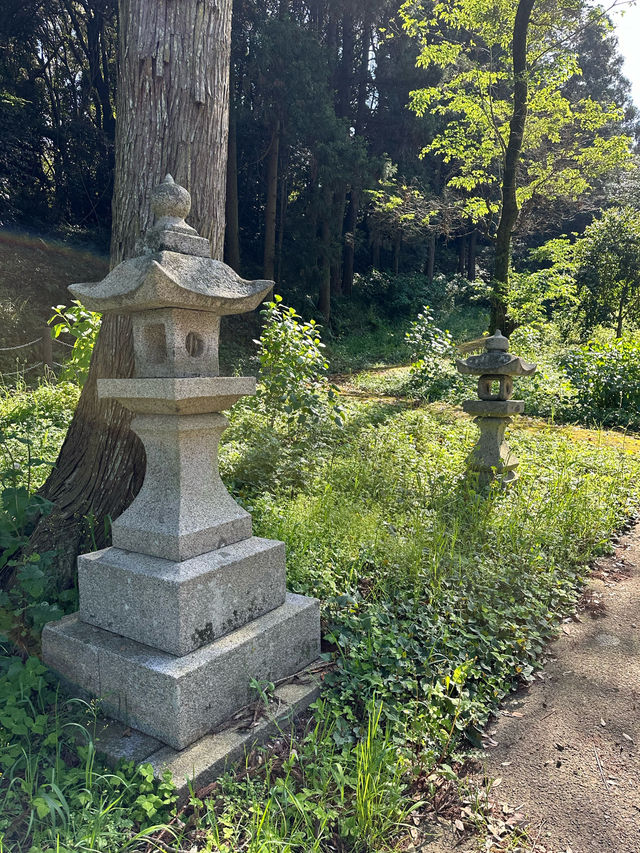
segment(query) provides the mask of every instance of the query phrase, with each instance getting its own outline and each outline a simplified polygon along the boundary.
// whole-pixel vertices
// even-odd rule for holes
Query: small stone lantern
[[[509,340],[498,330],[485,340],[485,352],[456,362],[456,367],[462,375],[478,375],[478,400],[465,400],[462,404],[463,411],[474,416],[480,431],[479,439],[469,458],[470,470],[477,473],[479,486],[483,487],[499,476],[505,485],[514,482],[517,478],[518,461],[504,439],[505,431],[511,420],[511,415],[524,413],[524,401],[513,400],[513,376],[531,376],[535,373],[537,366],[509,353]]]
[[[251,679],[278,683],[315,661],[320,651],[319,603],[315,599],[287,593],[284,543],[253,537],[251,515],[234,501],[218,476],[217,447],[228,420],[220,413],[257,388],[254,377],[219,377],[218,342],[221,316],[253,310],[274,285],[269,281],[244,281],[226,264],[210,258],[210,244],[184,222],[190,208],[190,194],[167,176],[151,197],[157,224],[146,235],[142,254],[119,264],[100,283],[72,285],[71,292],[93,311],[131,315],[135,361],[134,378],[98,379],[98,397],[115,399],[135,414],[131,427],[144,443],[147,463],[144,484],[132,504],[112,524],[112,547],[78,557],[80,612],[44,627],[42,657],[72,685],[87,694],[101,697],[105,713],[133,728],[177,750],[183,750],[234,714],[251,700]],[[316,692],[308,686],[309,702]]]

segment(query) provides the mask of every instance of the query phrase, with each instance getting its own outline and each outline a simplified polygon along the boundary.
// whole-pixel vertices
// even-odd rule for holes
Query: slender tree
[[[515,17],[511,47],[513,66],[513,104],[509,127],[509,135],[504,154],[504,166],[502,175],[500,215],[496,236],[494,270],[494,280],[496,284],[493,291],[491,325],[492,330],[506,327],[506,306],[504,294],[504,288],[508,281],[509,268],[511,256],[511,237],[518,218],[517,181],[517,171],[522,149],[526,123],[528,94],[527,41],[532,12],[535,4],[535,0],[519,0]]]
[[[640,215],[635,208],[611,208],[587,227],[584,234],[575,245],[576,270],[575,275],[585,327],[590,328],[599,323],[614,325],[616,338],[621,338],[626,324],[637,322],[640,317]]]
[[[215,258],[223,254],[228,113],[231,0],[204,3],[199,0],[119,0],[120,27],[115,180],[111,253],[112,265],[133,254],[137,238],[150,226],[149,192],[168,171],[192,193],[191,222],[211,243]],[[95,380],[104,376],[131,377],[133,361],[130,321],[123,317],[108,317],[103,321],[87,381],[55,467],[41,492],[55,505],[51,515],[41,521],[32,538],[32,547],[42,550],[57,549],[61,558],[55,562],[60,572],[70,580],[88,523],[97,546],[105,543],[108,518],[118,517],[141,487],[145,464],[142,446],[129,428],[131,415],[114,401],[98,401]]]
[[[495,240],[492,307],[492,327],[506,329],[509,321],[506,302],[512,239],[521,207],[541,200],[576,199],[606,175],[630,165],[630,138],[620,131],[624,118],[622,109],[604,96],[601,102],[575,86],[572,101],[567,83],[581,73],[577,37],[587,26],[597,27],[603,38],[607,23],[602,11],[592,9],[582,0],[517,0],[445,0],[433,7],[409,1],[401,9],[406,30],[420,41],[419,66],[440,68],[445,74],[441,83],[412,91],[412,106],[418,115],[433,114],[449,119],[422,152],[439,155],[449,170],[448,186],[460,194],[462,211],[474,224],[483,221]]]

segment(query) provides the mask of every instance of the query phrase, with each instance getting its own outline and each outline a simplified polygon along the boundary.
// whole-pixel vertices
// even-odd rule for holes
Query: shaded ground
[[[52,306],[71,303],[72,297],[67,288],[72,282],[99,280],[108,271],[108,258],[83,248],[41,238],[30,234],[0,229],[0,347],[9,347],[25,343],[41,336],[45,325],[53,313]],[[41,344],[11,352],[0,352],[0,371],[10,372],[23,365],[28,365],[41,360]],[[64,353],[57,348],[54,358],[58,359]]]
[[[481,850],[524,850],[540,853],[640,853],[640,523],[617,543],[614,555],[598,562],[576,618],[563,623],[561,636],[550,648],[546,668],[530,687],[506,701],[496,722],[487,728],[483,776],[498,780],[492,795],[498,806],[493,813],[522,816],[529,824],[529,842],[507,846],[497,840],[469,840],[444,830],[446,838],[414,847],[424,853]]]
[[[5,372],[10,380],[14,372],[41,360],[41,343],[11,352],[2,351],[2,347],[13,347],[41,337],[45,326],[53,313],[52,306],[60,304],[70,305],[73,298],[67,289],[74,282],[98,281],[108,273],[108,257],[90,248],[47,239],[24,232],[0,229],[0,374]],[[258,310],[246,315],[224,318],[221,337],[221,360],[223,371],[231,374],[242,366],[255,351],[253,340],[259,335],[260,319]],[[65,355],[65,351],[54,345],[54,360],[59,360]],[[41,375],[40,371],[28,377],[36,380]],[[255,372],[255,365],[248,365],[249,372]]]

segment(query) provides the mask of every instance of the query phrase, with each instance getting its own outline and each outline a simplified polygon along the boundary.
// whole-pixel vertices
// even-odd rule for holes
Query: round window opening
[[[189,332],[186,337],[185,344],[187,353],[192,357],[198,357],[202,355],[204,351],[205,345],[203,338],[198,334],[194,332]]]

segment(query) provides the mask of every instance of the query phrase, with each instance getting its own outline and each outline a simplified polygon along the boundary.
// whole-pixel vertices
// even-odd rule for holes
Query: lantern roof
[[[247,312],[257,307],[273,286],[273,282],[265,280],[246,281],[226,264],[210,257],[210,243],[185,222],[191,206],[190,193],[167,175],[162,183],[152,191],[152,208],[157,222],[147,233],[142,254],[119,263],[101,282],[72,284],[69,289],[88,309],[100,312],[129,313],[164,308],[181,308],[208,312],[218,316]]]
[[[537,368],[536,364],[526,362],[522,358],[509,353],[509,339],[502,335],[501,330],[496,330],[495,334],[485,339],[485,352],[477,355],[470,356],[466,359],[457,359],[456,364],[457,369],[461,374],[470,375],[486,375],[529,376],[534,374]]]

